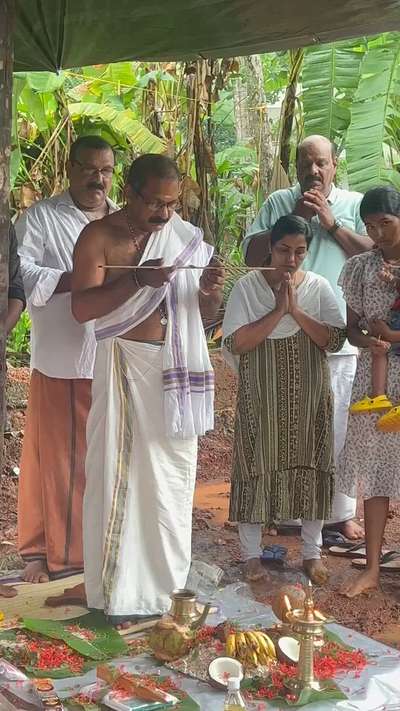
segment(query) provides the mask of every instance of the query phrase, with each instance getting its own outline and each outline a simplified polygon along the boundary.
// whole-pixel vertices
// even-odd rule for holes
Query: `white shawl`
[[[163,350],[164,414],[167,435],[175,438],[188,439],[196,435],[202,435],[213,427],[214,375],[209,356],[199,306],[199,280],[202,272],[198,270],[178,270],[169,283],[157,289],[146,286],[122,305],[107,315],[96,320],[95,331],[97,340],[121,336],[144,321],[165,298],[167,304],[168,318],[165,345]],[[181,266],[185,265],[206,266],[209,262],[214,249],[204,242],[202,230],[181,219],[175,212],[170,221],[159,231],[152,234],[143,253],[140,263],[152,259],[163,258],[165,265]]]
[[[252,271],[236,282],[229,297],[222,328],[223,332],[223,341],[243,326],[255,322],[273,310],[276,302],[274,293],[260,271]],[[333,290],[325,278],[312,272],[306,272],[305,277],[297,289],[297,297],[299,306],[309,315],[322,322],[334,327],[344,328],[345,324],[341,315]],[[300,327],[290,314],[285,314],[268,337],[274,339],[288,338],[299,331]],[[240,357],[233,355],[223,344],[223,355],[227,362],[234,370],[238,370]]]

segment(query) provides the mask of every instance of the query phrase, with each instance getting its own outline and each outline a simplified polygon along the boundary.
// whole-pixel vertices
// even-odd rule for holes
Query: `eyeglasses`
[[[79,161],[76,158],[73,162],[79,165],[82,173],[85,177],[94,177],[99,173],[105,178],[111,178],[114,172],[114,168],[110,167],[99,168],[92,166],[88,166]]]
[[[169,202],[165,202],[157,200],[153,201],[148,201],[139,190],[133,190],[143,201],[150,210],[154,212],[159,211],[165,208],[169,211],[174,211],[178,207],[179,203],[179,199]]]

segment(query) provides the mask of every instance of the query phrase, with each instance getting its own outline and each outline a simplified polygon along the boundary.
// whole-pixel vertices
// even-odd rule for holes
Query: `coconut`
[[[242,665],[238,660],[228,657],[218,657],[211,662],[208,669],[208,674],[213,685],[220,689],[227,690],[228,680],[231,677],[238,677],[240,681],[243,679],[243,669]]]
[[[279,638],[277,646],[277,653],[280,660],[281,661],[291,664],[295,664],[299,662],[300,645],[299,641],[292,637],[284,636]]]
[[[163,617],[152,629],[149,636],[149,644],[155,657],[159,660],[168,662],[177,660],[187,655],[194,645],[196,637],[196,632],[187,625],[180,625]]]
[[[272,609],[275,615],[283,622],[287,622],[286,615],[287,611],[287,607],[285,603],[285,597],[287,597],[291,605],[292,609],[304,609],[305,593],[302,587],[297,585],[287,585],[282,587],[272,601]]]

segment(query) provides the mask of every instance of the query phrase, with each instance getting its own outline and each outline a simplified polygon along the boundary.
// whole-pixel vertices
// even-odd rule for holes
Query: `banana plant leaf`
[[[117,133],[127,139],[143,152],[162,153],[165,149],[166,145],[164,141],[151,133],[149,129],[137,119],[132,109],[128,108],[122,110],[105,103],[87,102],[82,101],[68,104],[68,110],[73,120],[81,119],[85,117],[97,122],[100,121],[109,126]]]
[[[339,143],[340,138],[350,122],[350,106],[359,82],[361,61],[365,50],[365,41],[356,39],[349,41],[314,45],[305,49],[302,76],[305,135],[320,134]]]
[[[82,668],[79,672],[75,672],[67,665],[52,669],[49,668],[42,670],[32,664],[27,664],[27,656],[25,652],[25,646],[22,642],[18,642],[17,630],[0,631],[0,655],[7,659],[16,666],[23,668],[28,675],[40,678],[49,678],[61,679],[73,676],[79,676],[88,672],[97,666],[98,661],[86,659],[83,664]],[[25,633],[28,637],[29,630]]]
[[[65,679],[77,676],[81,676],[97,667],[97,662],[93,660],[85,662],[79,671],[72,671],[70,667],[66,665],[53,669],[48,668],[43,670],[36,667],[28,665],[24,667],[26,674],[33,677],[38,678]]]
[[[397,129],[393,130],[398,114],[398,99],[400,91],[400,34],[393,32],[369,41],[368,47],[361,64],[361,78],[351,108],[351,118],[346,139],[346,154],[349,184],[350,188],[363,192],[370,188],[383,183],[391,183],[400,190],[400,176],[397,170],[392,167],[392,160],[387,158],[391,151],[396,156],[400,148],[399,134]]]
[[[65,701],[69,711],[97,711],[101,708],[105,708],[92,703],[79,703],[70,698]],[[200,707],[197,703],[192,697],[186,696],[179,704],[173,707],[177,711],[200,711]]]
[[[91,613],[79,618],[61,621],[23,618],[23,628],[50,638],[61,640],[71,648],[83,656],[92,660],[99,661],[125,655],[128,650],[128,646],[116,630],[107,623],[102,613]],[[95,636],[91,639],[85,639],[83,635],[86,630]],[[82,637],[80,631],[82,630]]]
[[[65,699],[65,702],[70,711],[94,711],[103,707],[99,707],[100,700],[98,700],[97,704],[93,702],[83,702],[79,701],[75,698]],[[200,711],[200,706],[194,699],[185,693],[184,698],[173,708],[179,711]],[[166,677],[153,676],[155,682],[162,682]],[[176,695],[180,697],[182,693],[180,690]]]
[[[273,707],[282,708],[295,706],[299,707],[318,702],[324,702],[328,700],[345,700],[347,697],[337,686],[333,681],[321,682],[324,686],[321,690],[307,689],[302,690],[299,695],[294,699],[289,699],[285,696],[277,696],[272,699],[268,699],[268,705]],[[247,679],[242,682],[241,688],[253,692],[265,686],[265,680],[261,679]],[[290,690],[286,693],[291,695]]]
[[[0,645],[2,641],[6,642],[10,642],[8,641],[16,642],[17,639],[15,630],[13,629],[10,629],[6,630],[1,630],[0,633]]]
[[[336,634],[329,630],[325,629],[324,634],[325,643],[326,642],[331,642],[336,644],[342,648],[343,649],[349,651],[355,648],[351,646],[344,643],[342,639]]]

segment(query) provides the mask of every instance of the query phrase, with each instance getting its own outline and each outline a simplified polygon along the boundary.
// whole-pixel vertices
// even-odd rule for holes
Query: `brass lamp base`
[[[308,681],[303,681],[297,678],[292,678],[285,681],[285,686],[292,692],[298,696],[303,690],[307,689],[318,690],[318,691],[323,690],[325,686],[324,682],[320,682],[319,680]]]

